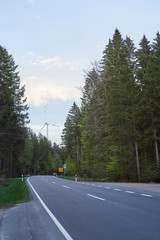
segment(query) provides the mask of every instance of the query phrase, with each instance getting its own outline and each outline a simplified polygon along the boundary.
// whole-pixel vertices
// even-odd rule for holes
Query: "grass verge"
[[[30,196],[28,188],[26,184],[26,179],[23,180],[23,181],[19,178],[6,178],[3,183],[0,183],[0,207],[9,205],[21,203],[30,200]]]
[[[57,175],[58,178],[64,179],[72,181],[74,181],[74,177],[64,176]]]

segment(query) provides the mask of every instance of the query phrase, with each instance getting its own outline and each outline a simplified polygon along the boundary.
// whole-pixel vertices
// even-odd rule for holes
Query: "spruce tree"
[[[66,148],[66,155],[70,157],[71,161],[74,161],[77,169],[80,167],[81,151],[81,142],[80,140],[81,136],[80,125],[79,127],[80,119],[80,110],[76,103],[74,102],[68,113],[65,124],[64,123],[65,128],[63,129],[62,138],[63,144]]]
[[[17,71],[17,67],[12,56],[8,54],[7,50],[0,45],[0,171],[5,174],[16,175],[18,174],[19,165],[18,162],[18,157],[20,153],[24,146],[25,139],[26,133],[26,125],[28,122],[28,114],[27,112],[28,108],[26,104],[26,99],[24,98],[24,94],[25,88],[20,86],[20,79],[19,74]]]
[[[110,166],[114,165],[114,161],[117,166],[116,168],[116,172],[114,173],[116,180],[121,179],[135,179],[135,167],[136,165],[134,157],[134,141],[135,143],[134,136],[133,100],[135,84],[133,69],[134,71],[134,46],[131,40],[128,38],[125,40],[122,39],[120,32],[116,29],[112,40],[110,40],[104,52],[103,61],[102,68],[103,66],[102,72],[105,89],[104,91],[105,99],[105,106],[106,122],[105,127],[108,132],[108,139],[110,143],[110,164],[108,165],[108,170],[112,172],[112,168],[109,167]]]

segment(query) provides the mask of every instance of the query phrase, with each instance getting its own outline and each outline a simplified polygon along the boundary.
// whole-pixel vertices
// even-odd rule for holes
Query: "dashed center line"
[[[136,193],[132,191],[125,191],[126,193],[130,193],[131,194]]]
[[[57,182],[51,182],[55,184]]]
[[[141,196],[152,197],[153,197],[153,195],[145,194],[140,194]]]
[[[94,186],[101,188],[112,189],[112,190],[121,192],[122,191],[130,194],[134,194],[137,193],[129,190],[125,191],[119,188],[112,188],[107,186],[105,187],[101,185],[92,184],[84,182],[79,182],[79,183],[87,185]],[[89,194],[87,194],[88,196],[101,200],[105,201],[106,199],[101,198],[97,196]],[[147,197],[154,197],[153,195],[149,194],[141,193],[143,194],[139,194],[139,195]],[[71,188],[65,185],[62,186],[65,188]],[[53,183],[55,183],[54,181]]]
[[[71,188],[65,185],[61,185],[65,188]]]
[[[96,199],[103,201],[105,201],[105,199],[99,197],[94,195],[88,194],[86,195]]]

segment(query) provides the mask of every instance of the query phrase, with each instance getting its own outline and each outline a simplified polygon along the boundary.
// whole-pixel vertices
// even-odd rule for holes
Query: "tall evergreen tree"
[[[26,104],[26,99],[24,99],[24,94],[25,88],[20,86],[20,79],[19,74],[17,71],[17,67],[12,56],[8,54],[7,50],[0,45],[0,171],[5,174],[15,175],[18,174],[19,165],[18,164],[18,157],[20,153],[24,146],[26,133],[26,125],[28,122],[28,114],[27,112],[28,108]]]
[[[97,64],[93,66],[92,70],[86,73],[85,84],[83,90],[82,105],[81,109],[82,113],[81,112],[82,117],[81,121],[82,141],[82,169],[84,173],[91,176],[91,172],[94,177],[99,176],[97,175],[102,175],[102,171],[105,169],[102,167],[104,156],[106,152],[106,148],[104,146],[104,141],[105,131],[103,127],[104,113],[104,108],[102,91],[101,86],[102,82],[101,77],[99,66]]]
[[[102,74],[104,79],[105,91],[104,89],[105,101],[106,123],[106,128],[108,132],[108,139],[110,142],[110,163],[108,166],[108,170],[111,171],[112,176],[113,167],[109,167],[116,165],[116,169],[117,169],[114,173],[116,179],[124,178],[129,180],[135,178],[135,167],[136,165],[134,159],[134,134],[133,101],[135,84],[134,75],[134,46],[131,40],[128,38],[125,40],[122,39],[120,32],[116,29],[112,40],[110,40],[104,52],[103,60],[102,65]]]
[[[63,130],[62,141],[63,139],[63,144],[66,148],[66,155],[69,156],[70,156],[71,160],[75,162],[76,167],[79,168],[80,164],[81,152],[81,148],[80,135],[81,137],[79,122],[80,124],[80,112],[79,108],[76,104],[75,102],[74,102],[69,112],[64,125],[65,127]]]

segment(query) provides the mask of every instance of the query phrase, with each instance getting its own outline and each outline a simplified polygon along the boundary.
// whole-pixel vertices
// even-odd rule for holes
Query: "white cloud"
[[[31,51],[27,53],[30,55],[34,55],[34,52]]]
[[[101,45],[97,44],[96,47],[98,49],[102,48],[101,47]]]
[[[68,62],[63,61],[61,57],[59,56],[55,56],[57,57],[49,58],[39,57],[35,59],[29,60],[29,64],[34,65],[41,65],[46,67],[46,69],[49,69],[55,66],[59,66],[57,67],[61,68],[65,66],[68,66],[69,68],[69,70],[74,71],[77,69],[74,63]]]
[[[54,64],[52,65],[56,64],[54,65],[61,63],[61,59],[62,61],[61,57],[57,56],[53,58],[46,58],[45,60],[45,58],[40,61],[39,62],[39,63],[44,64]]]
[[[34,1],[35,0],[28,0],[28,1],[31,5]]]
[[[81,95],[80,89],[79,91],[76,87],[77,86],[69,85],[67,82],[61,81],[61,83],[53,80],[55,79],[50,79],[46,77],[42,78],[43,77],[30,76],[23,80],[24,85],[25,83],[26,89],[25,94],[27,97],[27,102],[35,106],[40,106],[45,104],[52,99],[53,100],[59,99],[63,101],[74,100],[72,101],[79,100],[79,99]]]

